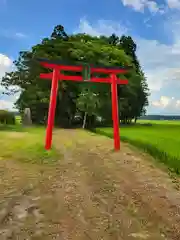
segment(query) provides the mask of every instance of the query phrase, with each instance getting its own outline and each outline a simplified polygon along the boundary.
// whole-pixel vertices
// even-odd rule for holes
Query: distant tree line
[[[33,123],[39,124],[43,124],[47,121],[47,117],[51,84],[51,80],[43,80],[38,77],[40,73],[50,71],[41,67],[37,62],[32,60],[37,58],[58,59],[68,62],[75,63],[82,63],[82,61],[90,64],[110,66],[131,66],[131,70],[125,75],[119,75],[119,77],[129,79],[129,84],[125,86],[118,86],[119,106],[119,112],[120,120],[124,123],[129,123],[133,120],[145,114],[148,103],[148,87],[146,79],[136,55],[136,45],[132,38],[124,35],[120,37],[113,34],[109,37],[103,36],[95,37],[85,34],[67,34],[63,26],[59,25],[54,28],[50,37],[42,39],[40,43],[32,47],[30,51],[23,51],[19,53],[19,57],[14,63],[16,67],[15,71],[6,74],[2,80],[2,84],[6,89],[8,94],[12,94],[15,92],[8,92],[9,86],[18,86],[21,90],[20,96],[15,105],[21,113],[28,106],[31,110]],[[106,84],[92,83],[79,83],[71,81],[64,81],[59,83],[59,87],[57,101],[55,124],[62,127],[72,127],[80,123],[85,127],[95,127],[101,118],[101,124],[106,125],[111,124],[112,119],[111,112],[110,85]]]
[[[176,115],[148,115],[140,117],[140,119],[145,120],[180,120],[180,116]]]
[[[13,112],[10,112],[6,110],[0,110],[0,124],[14,125],[16,121],[15,118],[15,116]]]

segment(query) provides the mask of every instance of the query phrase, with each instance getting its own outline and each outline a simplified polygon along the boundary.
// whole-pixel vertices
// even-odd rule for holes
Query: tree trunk
[[[87,113],[86,111],[84,114],[84,116],[82,128],[84,129],[86,125]]]
[[[135,117],[134,121],[136,124],[137,120],[137,117]]]
[[[127,117],[125,117],[125,124],[127,124]]]

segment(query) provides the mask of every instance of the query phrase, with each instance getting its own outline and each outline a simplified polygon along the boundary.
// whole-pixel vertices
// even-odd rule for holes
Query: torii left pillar
[[[46,132],[46,140],[45,149],[48,150],[51,148],[52,140],[52,134],[54,125],[55,113],[56,107],[56,103],[58,87],[58,83],[59,69],[55,68],[54,67],[53,72],[52,83],[51,90],[49,110],[48,118],[48,122]]]

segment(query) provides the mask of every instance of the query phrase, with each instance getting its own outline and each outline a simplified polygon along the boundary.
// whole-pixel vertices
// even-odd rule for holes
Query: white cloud
[[[25,33],[19,32],[13,31],[15,30],[4,29],[0,29],[0,36],[7,38],[14,39],[24,39],[28,37]]]
[[[5,55],[0,53],[0,79],[4,76],[5,72],[7,72],[11,70],[13,63],[12,59]]]
[[[165,0],[165,4],[161,5],[159,5],[156,1],[146,0],[122,0],[123,5],[126,6],[133,8],[136,11],[140,12],[144,12],[144,9],[148,8],[150,12],[153,13],[158,13],[163,14],[167,11],[168,7],[170,9],[180,9],[180,0]]]
[[[156,2],[152,1],[147,1],[147,6],[151,12],[155,12],[155,13],[159,11],[160,11],[160,9]]]
[[[19,91],[18,93],[17,93],[13,95],[8,96],[1,94],[0,95],[0,111],[1,109],[6,110],[8,110],[13,111],[11,110],[16,110],[15,106],[14,105],[14,104],[19,97],[20,93]]]
[[[12,61],[9,57],[5,55],[0,53],[0,97],[2,93],[2,92],[4,89],[1,85],[1,80],[4,75],[5,75],[5,73],[11,70],[13,62]]]
[[[156,107],[164,108],[170,105],[172,105],[173,102],[175,101],[176,104],[176,102],[172,96],[172,98],[170,98],[165,96],[161,96],[159,100],[157,101],[152,101],[152,103],[151,104]],[[177,104],[174,105],[175,106]]]
[[[138,48],[137,50],[137,54],[140,60],[141,65],[142,65],[147,77],[150,89],[155,91],[159,91],[162,87],[168,84],[173,81],[178,82],[180,79],[180,45],[175,42],[174,44],[170,45],[169,46],[158,42],[159,41],[154,41],[142,39],[137,39]]]
[[[164,6],[162,6],[158,5],[156,1],[144,0],[122,0],[122,2],[124,6],[128,6],[132,8],[136,11],[143,12],[145,8],[150,9],[148,10],[152,13],[156,13],[158,12],[162,14],[164,13]],[[179,0],[175,0],[177,1]]]
[[[92,26],[85,18],[81,18],[83,19],[80,19],[80,23],[78,28],[76,32],[80,32],[89,34],[93,36],[107,35],[111,35],[114,32],[118,32],[120,34],[126,33],[127,32],[127,28],[124,26],[118,23],[112,21],[106,20],[98,20],[96,24]]]
[[[12,101],[0,100],[0,110],[11,110],[9,111],[14,110],[13,107],[14,107],[14,103]]]
[[[168,3],[169,8],[174,9],[180,9],[180,0],[167,0],[167,5]]]
[[[28,36],[26,35],[25,34],[20,32],[16,32],[14,35],[15,37],[20,38],[26,38]]]
[[[173,97],[161,96],[159,100],[155,101],[153,101],[151,102],[151,106],[158,108],[161,113],[172,113],[172,114],[176,113],[180,113],[180,99],[177,99]]]
[[[1,80],[5,73],[11,71],[13,68],[13,60],[9,57],[5,55],[0,53],[0,83],[1,85]],[[13,110],[14,103],[17,98],[19,95],[20,94],[16,94],[8,97],[8,100],[5,100],[5,95],[2,94],[2,93],[4,89],[0,84],[0,109],[4,109]]]

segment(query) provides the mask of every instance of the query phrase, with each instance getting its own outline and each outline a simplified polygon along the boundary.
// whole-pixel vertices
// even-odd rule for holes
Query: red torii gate
[[[81,65],[66,65],[59,61],[51,61],[44,59],[37,59],[43,67],[53,69],[53,72],[49,73],[41,73],[39,78],[46,79],[52,79],[51,91],[49,107],[47,127],[46,130],[46,134],[45,149],[48,150],[51,148],[52,140],[52,134],[54,123],[55,112],[56,106],[56,102],[58,86],[58,80],[68,80],[81,82],[84,80],[82,76],[77,76],[65,75],[60,72],[63,71],[67,71],[82,72],[85,66]],[[109,78],[92,77],[87,80],[90,82],[111,83],[112,114],[113,126],[114,138],[114,149],[119,151],[120,147],[119,122],[118,107],[117,84],[128,84],[128,79],[118,79],[116,74],[125,73],[128,71],[128,68],[110,67],[101,66],[95,67],[91,66],[91,68],[86,68],[87,72],[89,70],[89,74],[94,73],[99,73],[110,74]]]

